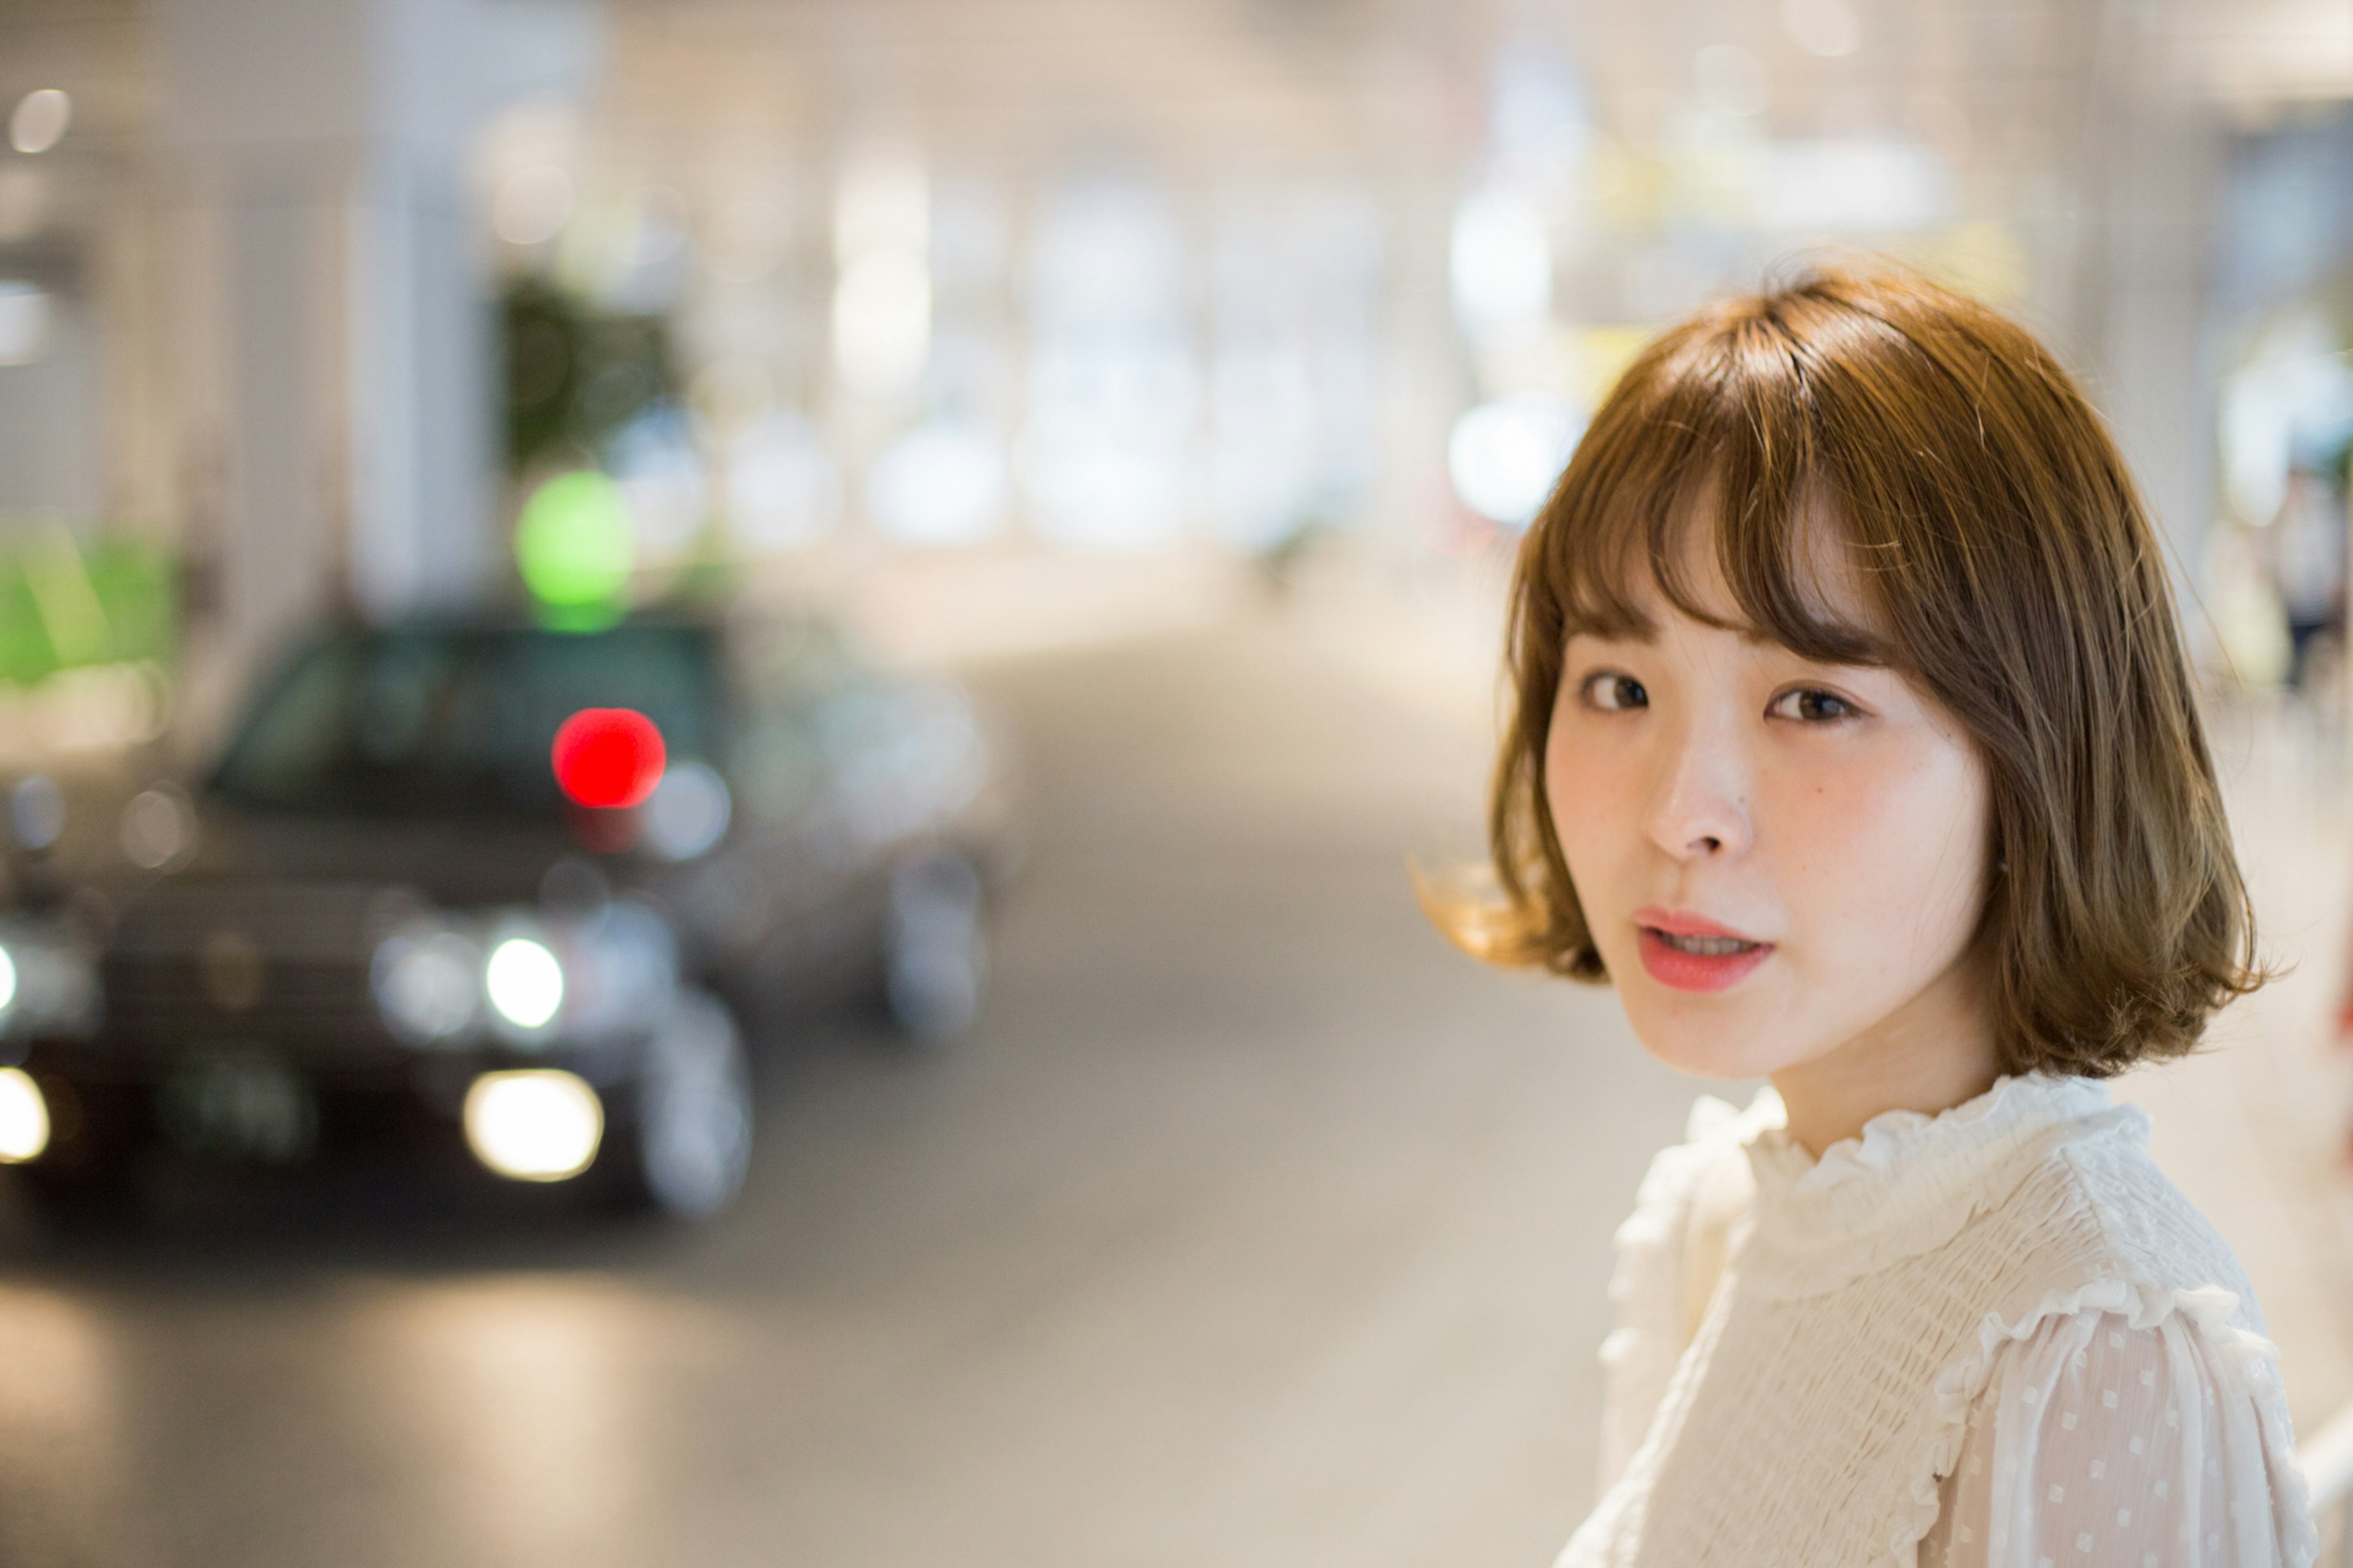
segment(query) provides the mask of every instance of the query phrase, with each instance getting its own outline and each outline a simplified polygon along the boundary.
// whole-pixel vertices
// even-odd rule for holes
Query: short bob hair
[[[1432,906],[1451,936],[1478,956],[1589,981],[1607,979],[1555,831],[1544,773],[1548,732],[1568,637],[1646,630],[1629,588],[1645,574],[1679,610],[1709,623],[1681,568],[1678,530],[1704,505],[1724,582],[1745,621],[1807,658],[1892,668],[1950,710],[1988,769],[1991,811],[1989,898],[1979,931],[2003,1069],[2107,1078],[2140,1060],[2188,1054],[2214,1009],[2259,984],[2252,916],[2203,734],[2159,544],[2120,454],[2081,389],[2034,336],[1990,310],[1905,271],[1824,267],[1766,293],[1718,302],[1651,343],[1609,393],[1518,552],[1505,657],[1515,694],[1492,791],[1488,837],[1501,901]],[[1874,616],[1872,629],[1824,619],[1807,572],[1806,517],[1827,518]]]

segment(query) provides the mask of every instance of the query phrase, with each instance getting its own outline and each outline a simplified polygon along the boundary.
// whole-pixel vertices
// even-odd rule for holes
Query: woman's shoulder
[[[2148,1112],[2135,1104],[2121,1103],[2087,1121],[2080,1135],[2057,1142],[2005,1206],[2015,1219],[2031,1223],[2042,1210],[2061,1222],[2052,1228],[2065,1240],[2058,1254],[2098,1274],[2164,1288],[2221,1287],[2252,1296],[2237,1256],[2216,1226],[2166,1173],[2151,1153]]]
[[[2052,1319],[2102,1312],[2120,1313],[2137,1327],[2149,1327],[2179,1313],[2227,1340],[2267,1338],[2263,1311],[2237,1255],[2221,1233],[2156,1163],[2147,1143],[2147,1112],[2122,1103],[2052,1145],[2001,1203],[1976,1217],[1957,1243],[1991,1262],[2000,1258],[2000,1299],[1989,1302],[1984,1326],[1986,1344],[2022,1338]]]

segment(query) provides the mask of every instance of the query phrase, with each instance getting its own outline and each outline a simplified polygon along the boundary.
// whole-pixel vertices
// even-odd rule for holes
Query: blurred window
[[[640,625],[582,636],[533,630],[396,629],[337,634],[304,650],[259,700],[213,780],[216,792],[247,805],[318,815],[403,817],[488,816],[554,818],[564,805],[550,762],[554,734],[565,719],[583,708],[629,708],[653,720],[673,760],[713,755],[720,716],[710,635],[694,626]]]

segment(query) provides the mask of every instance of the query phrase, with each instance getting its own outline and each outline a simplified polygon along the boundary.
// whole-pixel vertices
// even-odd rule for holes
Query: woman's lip
[[[1653,980],[1675,989],[1692,992],[1718,992],[1740,983],[1775,951],[1771,944],[1757,943],[1725,955],[1692,953],[1667,943],[1661,930],[1645,924],[1638,931],[1639,952],[1643,967]],[[1674,931],[1674,935],[1715,935],[1730,933]]]
[[[1694,913],[1658,906],[1647,906],[1634,911],[1630,919],[1639,926],[1682,936],[1715,937],[1754,942],[1744,933]]]

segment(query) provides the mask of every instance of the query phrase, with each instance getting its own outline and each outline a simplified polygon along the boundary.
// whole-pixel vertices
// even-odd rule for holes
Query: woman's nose
[[[1652,790],[1647,832],[1659,847],[1676,859],[1704,859],[1744,854],[1753,839],[1748,812],[1748,768],[1735,740],[1709,727],[1693,725],[1671,742]]]

